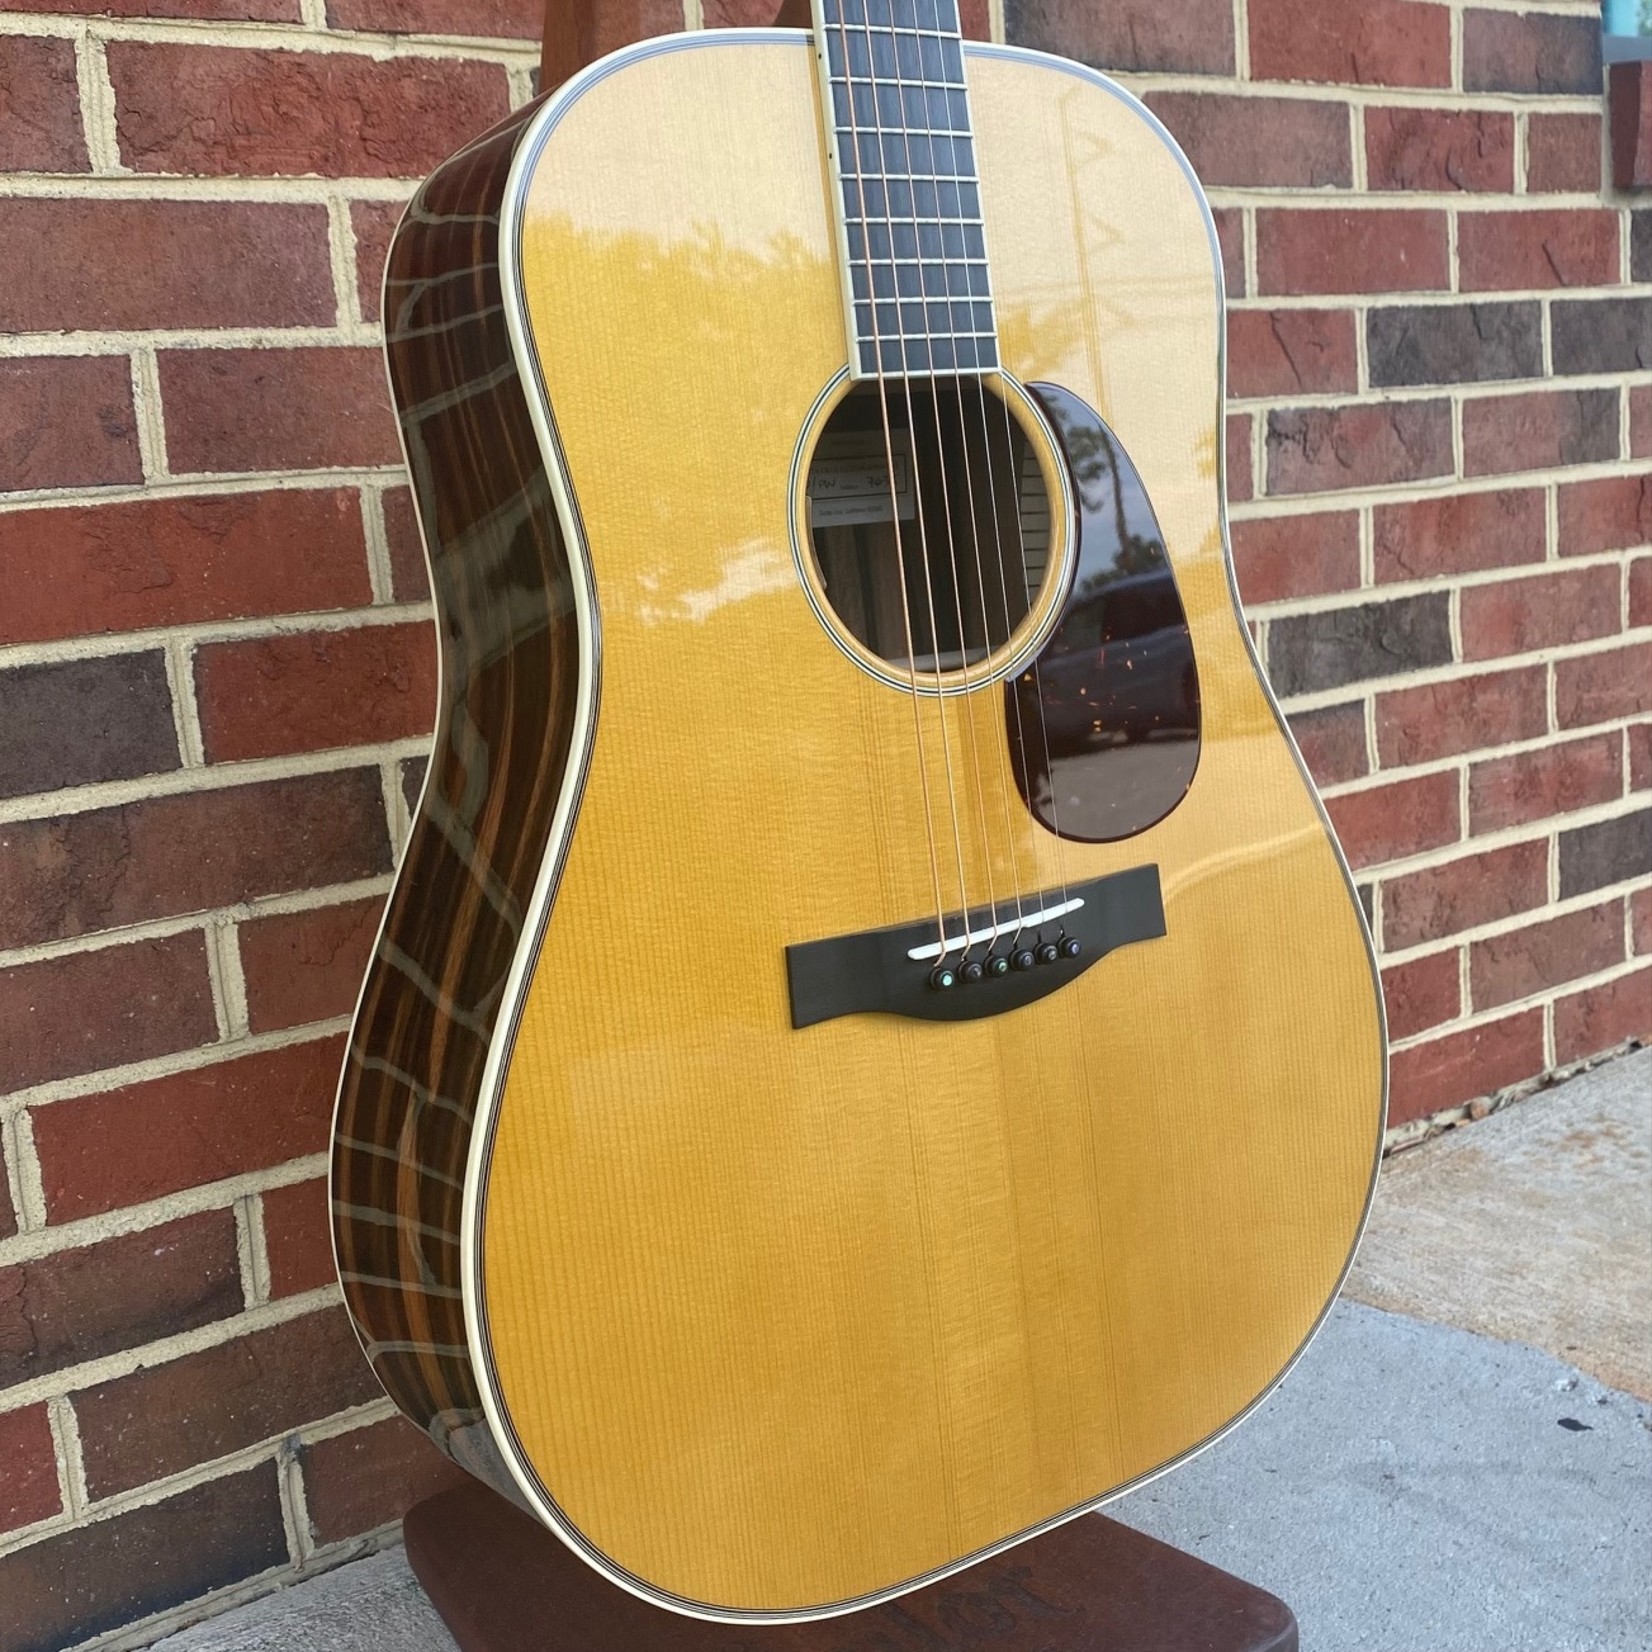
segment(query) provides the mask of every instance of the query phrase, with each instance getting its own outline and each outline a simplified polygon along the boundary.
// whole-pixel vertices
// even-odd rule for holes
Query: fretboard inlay
[[[837,205],[844,236],[853,376],[978,372],[997,368],[998,355],[956,0],[815,0],[817,33],[834,129],[833,156],[840,192]]]

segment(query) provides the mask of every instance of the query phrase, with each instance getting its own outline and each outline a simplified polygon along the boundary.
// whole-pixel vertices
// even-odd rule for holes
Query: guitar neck
[[[988,371],[998,367],[997,329],[991,294],[957,0],[814,0],[814,21],[832,160],[852,375],[857,378]]]

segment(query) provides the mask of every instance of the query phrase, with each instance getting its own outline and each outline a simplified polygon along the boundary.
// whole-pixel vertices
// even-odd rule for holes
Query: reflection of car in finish
[[[1199,724],[1198,688],[1189,631],[1168,566],[1113,582],[1075,603],[1054,644],[1040,661],[1040,683],[1051,753],[1069,753],[1097,744],[1141,741],[1153,736],[1184,739],[1195,737]]]

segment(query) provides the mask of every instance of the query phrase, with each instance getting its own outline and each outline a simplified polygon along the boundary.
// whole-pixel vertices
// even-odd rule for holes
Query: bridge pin
[[[1024,948],[1017,951],[1013,957],[1013,967],[1020,972],[1033,968],[1037,961],[1034,953],[1029,949]]]
[[[1045,965],[1052,964],[1058,961],[1060,955],[1060,950],[1056,943],[1047,941],[1040,945],[1037,950],[1038,963]]]
[[[967,984],[974,984],[980,982],[985,974],[985,966],[978,960],[971,960],[963,965],[961,973],[963,981]]]
[[[988,971],[995,978],[1001,978],[1009,973],[1011,966],[1010,960],[1007,956],[994,954],[988,962]]]
[[[1074,959],[1080,956],[1082,949],[1080,941],[1073,937],[1069,937],[1061,942],[1060,949],[1062,956],[1068,959]]]
[[[951,966],[938,966],[930,973],[930,986],[937,990],[949,990],[957,984],[958,978],[957,973]]]

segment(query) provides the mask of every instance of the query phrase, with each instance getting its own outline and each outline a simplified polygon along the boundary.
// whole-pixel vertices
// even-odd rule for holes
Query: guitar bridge
[[[938,927],[934,918],[789,946],[786,954],[793,1028],[799,1029],[849,1015],[885,1013],[918,1019],[950,1021],[984,1018],[1024,1006],[1062,989],[1120,946],[1164,937],[1166,926],[1157,866],[1148,865],[1020,900],[1013,913],[1004,904],[951,914]]]

